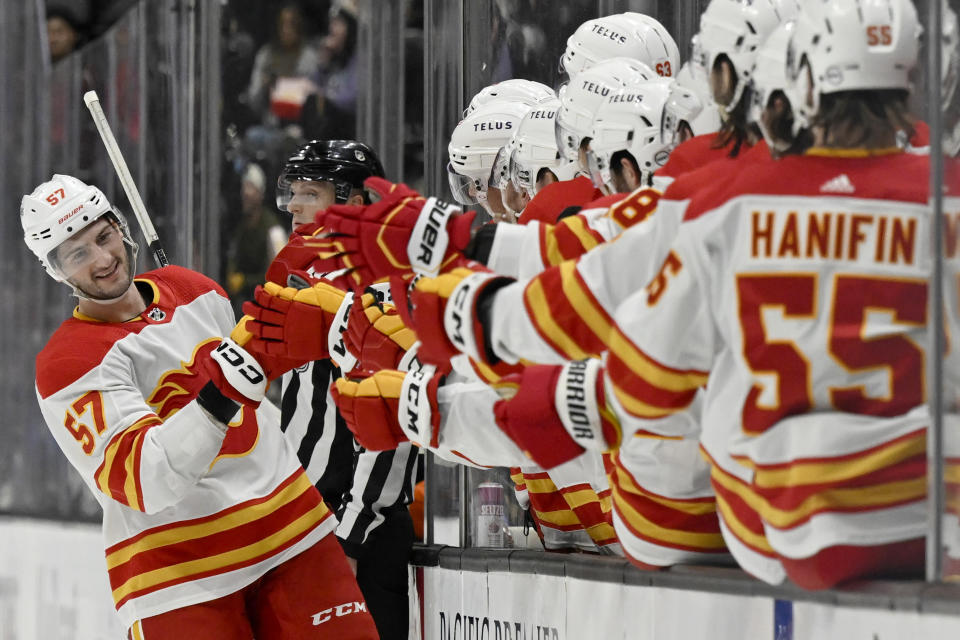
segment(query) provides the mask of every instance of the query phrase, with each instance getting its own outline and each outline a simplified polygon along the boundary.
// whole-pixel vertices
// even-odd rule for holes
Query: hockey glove
[[[417,338],[413,330],[405,326],[393,304],[380,304],[372,293],[366,293],[351,306],[347,328],[343,335],[347,350],[356,355],[358,360],[358,368],[368,371],[377,371],[381,369],[392,369],[407,370],[410,366],[400,366],[416,356],[406,357]]]
[[[336,205],[330,207],[318,217],[330,242],[324,250],[334,256],[324,264],[325,271],[350,270],[349,276],[345,278],[353,287],[364,286],[387,276],[410,276],[413,272],[435,276],[465,248],[469,241],[474,212],[464,214],[457,208],[433,197],[426,199],[405,185],[392,183],[379,177],[369,177],[363,184],[380,199],[372,204],[359,207]]]
[[[498,276],[486,271],[475,271],[461,266],[435,278],[421,278],[415,281],[408,294],[409,306],[398,303],[398,309],[405,324],[413,328],[422,344],[417,357],[424,362],[443,365],[452,357],[464,352],[475,360],[483,362],[496,361],[492,351],[486,343],[477,305],[482,296],[492,294],[501,287],[511,283],[512,279]],[[400,299],[395,291],[395,299]]]
[[[577,457],[587,449],[603,451],[608,448],[607,441],[616,441],[615,420],[605,406],[601,361],[590,359],[570,362],[564,365],[539,365],[527,367],[522,373],[508,376],[494,386],[504,399],[494,405],[495,420],[500,428],[537,464],[547,470]]]
[[[209,382],[198,392],[197,403],[216,419],[224,424],[229,424],[243,404],[256,408],[264,398],[267,384],[266,375],[254,356],[229,338],[221,339],[212,339],[200,345],[194,357],[201,370],[209,377]]]
[[[266,281],[285,286],[292,286],[290,279],[291,274],[301,278],[305,272],[309,277],[308,283],[311,285],[329,270],[324,268],[330,264],[329,259],[341,249],[321,236],[322,226],[315,223],[300,226],[290,236],[287,243],[278,253],[269,266],[266,272]]]
[[[386,450],[395,448],[400,443],[410,440],[417,444],[430,443],[433,447],[437,444],[440,416],[437,410],[437,391],[443,380],[434,367],[429,367],[410,373],[388,370],[381,370],[362,380],[337,379],[331,387],[333,397],[348,427],[362,446],[369,450]]]
[[[246,325],[252,336],[247,347],[255,353],[292,359],[310,361],[329,358],[331,337],[339,341],[339,332],[331,333],[335,317],[345,303],[346,295],[344,291],[326,282],[320,282],[308,288],[302,289],[284,287],[270,282],[257,287],[254,294],[255,300],[243,303],[243,312],[252,317]]]
[[[308,363],[307,359],[288,358],[280,356],[272,356],[262,352],[254,353],[256,359],[263,369],[269,381],[280,377],[283,373]],[[244,315],[231,332],[230,338],[244,349],[254,337],[247,325],[247,321],[252,321],[252,316]]]

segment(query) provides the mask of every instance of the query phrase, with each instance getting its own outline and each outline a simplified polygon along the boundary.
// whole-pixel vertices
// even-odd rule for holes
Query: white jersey
[[[152,291],[152,300],[141,316],[124,323],[99,322],[77,312],[63,323],[37,358],[37,392],[42,413],[56,441],[101,504],[107,569],[115,603],[124,624],[235,592],[279,564],[313,545],[337,524],[281,435],[276,411],[242,409],[228,428],[213,420],[193,399],[209,380],[194,360],[199,346],[229,335],[234,325],[233,312],[224,291],[206,276],[178,267],[170,266],[141,275],[136,282],[141,291]]]
[[[621,553],[611,522],[611,500],[606,468],[601,453],[590,451],[560,467],[545,471],[534,465],[521,449],[499,428],[494,419],[494,404],[500,400],[500,395],[471,369],[466,357],[457,358],[459,366],[447,376],[437,392],[437,406],[431,409],[441,416],[438,428],[435,432],[411,425],[401,418],[400,426],[414,444],[431,451],[445,460],[479,468],[506,467],[518,470],[526,484],[531,510],[541,529],[545,547],[549,549],[577,548],[583,550],[617,555]],[[520,487],[521,481],[515,476],[513,481]]]
[[[554,363],[598,355],[603,351],[614,311],[629,295],[645,286],[655,274],[680,223],[685,202],[669,201],[653,189],[640,189],[615,206],[622,207],[634,217],[633,223],[615,238],[585,253],[575,261],[569,259],[533,277],[507,285],[496,292],[489,319],[489,333],[492,350],[497,357],[509,363],[515,363],[522,359],[543,363]]]
[[[742,174],[727,191],[693,200],[658,277],[616,311],[617,332],[606,359],[606,393],[622,428],[621,464],[639,484],[666,498],[686,499],[714,488],[723,535],[733,555],[748,572],[772,583],[784,579],[780,557],[805,558],[833,545],[874,545],[923,537],[926,527],[925,429],[928,423],[924,367],[927,332],[927,290],[931,269],[927,158],[901,153],[853,157],[813,149],[805,156],[789,157]],[[675,456],[633,455],[637,433],[673,443]],[[702,420],[691,420],[688,413],[705,384]],[[695,454],[698,440],[708,462]]]
[[[618,203],[630,198],[630,194],[614,194],[588,203],[575,215],[564,218],[554,225],[535,220],[523,225],[497,224],[495,233],[486,266],[499,274],[522,279],[529,278],[562,261],[576,258],[597,246],[615,238],[634,221],[620,212],[628,207],[616,207]]]

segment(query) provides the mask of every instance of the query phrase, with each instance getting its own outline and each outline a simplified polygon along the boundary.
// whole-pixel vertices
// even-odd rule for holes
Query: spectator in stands
[[[81,21],[73,10],[65,6],[52,5],[47,8],[46,18],[48,41],[51,62],[56,62],[73,52],[82,43],[83,35]]]
[[[357,70],[357,37],[358,25],[355,11],[348,3],[338,3],[331,8],[327,33],[319,39],[320,63],[312,78],[317,92],[309,97],[303,107],[302,122],[305,136],[309,138],[341,138],[354,137],[356,122],[356,105],[358,89]]]
[[[264,124],[276,124],[277,116],[270,113],[271,92],[275,90],[278,81],[282,78],[307,78],[317,71],[319,61],[318,54],[315,48],[307,44],[304,35],[302,14],[298,5],[291,3],[283,6],[277,14],[275,39],[260,48],[256,55],[246,95],[248,103],[253,110],[259,114]]]
[[[263,281],[267,267],[287,239],[287,232],[272,209],[265,206],[266,180],[264,171],[256,164],[250,163],[244,172],[241,184],[241,213],[231,234],[228,249],[226,287],[239,317],[241,302],[253,299],[253,292],[257,284]]]

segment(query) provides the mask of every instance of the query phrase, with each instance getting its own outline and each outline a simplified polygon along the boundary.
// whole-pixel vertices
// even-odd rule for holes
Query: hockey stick
[[[148,243],[148,247],[152,253],[159,267],[166,267],[168,263],[165,253],[159,242],[159,238],[151,221],[124,159],[102,108],[96,91],[89,91],[84,94],[84,102],[89,110],[135,216]]]

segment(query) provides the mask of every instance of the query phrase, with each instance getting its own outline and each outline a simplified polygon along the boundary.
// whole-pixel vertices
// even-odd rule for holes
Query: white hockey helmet
[[[556,97],[555,91],[547,85],[538,82],[522,79],[508,79],[483,88],[472,98],[468,106],[463,112],[464,119],[478,108],[493,101],[504,100],[519,102],[533,106]]]
[[[573,179],[578,173],[578,162],[567,160],[557,147],[555,132],[555,121],[560,105],[560,100],[556,98],[531,109],[520,122],[510,144],[508,174],[514,188],[532,198],[536,195],[538,178],[543,170],[549,170],[561,181]]]
[[[664,142],[662,127],[663,115],[670,99],[673,80],[660,79],[652,81],[630,82],[606,98],[596,110],[587,157],[591,178],[597,188],[605,186],[612,192],[616,191],[612,178],[612,159],[615,154],[622,151],[628,152],[636,162],[641,174],[641,182],[646,185],[655,170],[666,164],[670,152],[675,145],[672,139],[668,142]]]
[[[37,186],[31,194],[24,195],[21,201],[20,216],[26,244],[42,263],[48,274],[58,282],[68,282],[71,274],[64,271],[56,258],[56,249],[65,241],[72,237],[103,216],[110,214],[117,223],[127,246],[132,270],[136,259],[137,245],[132,239],[126,220],[109,202],[101,190],[69,175],[55,174],[50,180]],[[74,287],[74,291],[79,295],[83,294]]]
[[[585,70],[569,83],[561,87],[559,94],[561,105],[556,116],[555,129],[557,146],[566,159],[573,161],[579,159],[579,151],[582,140],[590,136],[592,132],[594,114],[602,102],[629,81],[652,80],[658,77],[647,65],[634,59],[620,57],[602,61]]]
[[[494,164],[500,150],[509,143],[520,121],[532,107],[524,102],[509,100],[497,100],[481,106],[466,117],[455,127],[448,145],[449,162],[447,166],[449,185],[454,199],[461,204],[468,205],[486,202],[487,188],[491,181]]]
[[[676,77],[677,84],[690,91],[697,97],[702,106],[700,113],[693,120],[688,122],[694,135],[703,135],[713,133],[719,130],[722,124],[720,114],[712,95],[704,61],[704,54],[699,42],[699,38],[696,34],[691,40],[692,52],[691,59],[683,64]]]
[[[663,109],[663,115],[661,119],[661,141],[671,149],[684,140],[683,135],[685,129],[689,129],[689,134],[696,135],[693,124],[697,122],[704,108],[703,103],[693,90],[689,89],[675,79],[669,83],[669,94]]]
[[[748,115],[748,121],[756,123],[770,148],[782,152],[787,146],[784,141],[773,137],[764,122],[763,115],[774,92],[778,91],[786,93],[787,78],[786,69],[787,51],[795,24],[793,21],[787,21],[778,26],[759,50],[754,70],[752,100]],[[795,123],[793,134],[797,133],[799,128]]]
[[[657,20],[638,13],[626,13],[606,16],[586,21],[568,38],[566,48],[560,59],[560,69],[571,80],[578,74],[599,62],[616,57],[632,58],[646,64],[661,76],[672,76],[679,68],[680,62],[679,49],[667,30]]]
[[[735,84],[732,96],[728,103],[717,105],[728,112],[737,106],[751,80],[756,55],[760,47],[779,24],[795,18],[799,11],[799,0],[712,0],[700,19],[699,43],[703,50],[705,68],[708,75],[712,72],[720,56],[726,56],[733,68]]]
[[[886,89],[910,89],[909,73],[916,63],[922,30],[915,7],[910,0],[826,0],[821,2],[807,3],[799,15],[787,52],[787,91],[796,119],[806,127],[819,109],[820,95],[846,91]]]
[[[676,42],[664,25],[651,16],[637,12],[624,12],[624,18],[636,25],[638,37],[644,42],[647,55],[639,59],[650,67],[661,77],[674,77],[681,65],[681,58],[679,48]]]

